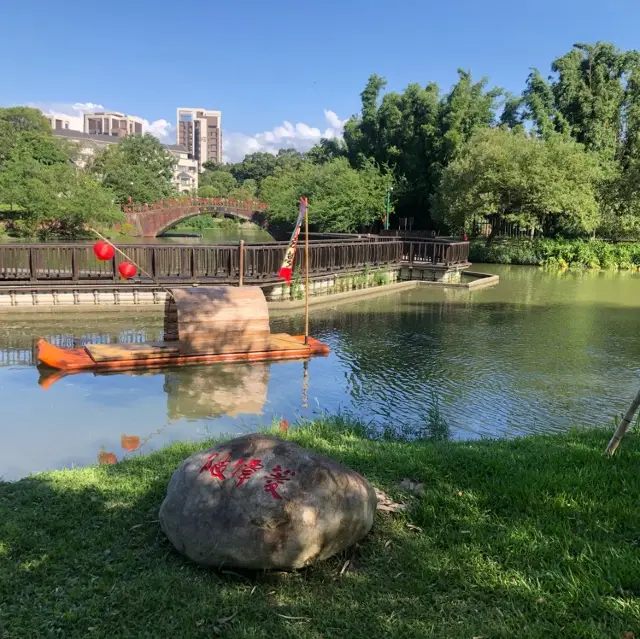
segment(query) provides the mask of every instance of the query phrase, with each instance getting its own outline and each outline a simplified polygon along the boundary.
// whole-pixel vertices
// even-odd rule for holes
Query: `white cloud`
[[[143,121],[143,131],[151,134],[158,138],[161,142],[166,143],[174,144],[176,140],[175,133],[176,129],[174,125],[164,119],[160,119],[150,123],[147,119]]]
[[[302,122],[294,124],[286,121],[272,129],[251,135],[235,132],[223,131],[223,160],[232,162],[241,161],[246,154],[260,151],[275,154],[282,148],[293,148],[302,152],[307,151],[323,138],[342,138],[345,121],[341,119],[333,110],[324,109],[326,127],[322,130]],[[42,110],[45,114],[61,116],[70,121],[69,127],[74,130],[83,131],[83,113],[108,110],[101,104],[90,102],[76,102],[74,103],[32,103],[28,105]],[[155,136],[163,143],[175,143],[175,125],[164,118],[151,122],[143,119],[143,130]]]
[[[232,162],[241,161],[246,154],[260,151],[275,154],[282,148],[293,148],[302,152],[306,151],[316,144],[323,138],[342,138],[345,120],[341,120],[335,112],[325,109],[324,113],[328,127],[323,131],[304,123],[293,124],[287,121],[271,130],[251,135],[223,132],[223,160]]]

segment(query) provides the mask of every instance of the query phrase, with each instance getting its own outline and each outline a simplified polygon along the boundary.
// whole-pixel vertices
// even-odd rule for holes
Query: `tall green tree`
[[[349,232],[364,228],[368,228],[383,216],[386,192],[392,181],[392,177],[379,171],[371,160],[365,160],[360,170],[353,169],[346,158],[337,158],[322,164],[315,164],[308,159],[297,168],[290,167],[283,169],[274,176],[267,177],[262,184],[262,196],[268,205],[268,212],[270,220],[291,222],[295,220],[300,197],[305,196],[310,199],[309,218],[311,224],[320,231],[331,232]]]
[[[459,70],[458,80],[449,93],[441,97],[437,85],[431,82],[425,86],[411,84],[401,93],[392,92],[379,97],[386,84],[385,79],[375,74],[370,77],[361,95],[362,105],[361,113],[349,119],[345,125],[344,137],[348,156],[353,167],[358,168],[366,160],[372,161],[378,166],[390,170],[397,185],[394,195],[397,213],[416,217],[424,227],[430,224],[432,199],[439,183],[442,170],[458,155],[470,137],[479,129],[490,126],[495,122],[499,96],[503,93],[499,88],[487,89],[487,78],[474,82],[470,72]]]
[[[352,165],[357,166],[368,158],[380,162],[379,154],[381,150],[378,137],[379,130],[378,113],[380,94],[386,85],[386,79],[376,74],[371,74],[361,94],[361,113],[349,119],[344,125],[344,137],[348,151],[348,155]]]
[[[519,131],[510,131],[506,128],[482,129],[469,141],[465,150],[444,171],[437,199],[437,214],[453,229],[469,228],[476,216],[491,214],[501,220],[518,223],[525,227],[541,229],[553,225],[568,233],[592,233],[600,224],[600,213],[597,199],[599,183],[603,176],[601,160],[597,154],[586,151],[584,146],[559,134],[552,135],[544,139]]]
[[[4,163],[0,172],[0,200],[10,205],[10,211],[3,213],[3,219],[12,231],[20,235],[44,237],[53,234],[58,236],[73,237],[78,235],[86,224],[108,224],[119,221],[123,216],[114,202],[113,194],[102,187],[94,177],[76,168],[69,162],[43,163],[33,156],[28,145],[22,145],[15,149]]]
[[[628,79],[626,84],[624,105],[622,113],[622,130],[621,149],[619,156],[623,170],[630,165],[640,161],[640,54],[635,53],[632,57]]]
[[[347,147],[343,140],[335,138],[322,138],[319,143],[315,145],[306,153],[306,157],[316,164],[322,164],[338,157],[345,157],[347,154]]]
[[[52,131],[49,122],[39,110],[33,108],[20,106],[18,107],[0,108],[0,165],[5,158],[10,154],[11,150],[25,134],[29,134],[33,139],[40,138],[52,138]]]
[[[561,111],[556,108],[555,98],[552,86],[542,76],[539,70],[533,69],[528,78],[526,86],[520,102],[525,109],[521,119],[533,122],[536,133],[541,137],[546,139],[558,132],[569,132],[569,126]]]
[[[104,186],[114,193],[118,203],[126,203],[130,196],[134,203],[150,203],[175,194],[175,190],[172,184],[173,168],[176,162],[174,156],[162,146],[158,139],[148,133],[143,135],[131,135],[124,138],[117,144],[111,145],[99,153],[88,168],[90,172],[100,178]]]
[[[502,89],[496,88],[485,90],[488,83],[486,76],[477,82],[473,81],[471,73],[460,69],[458,71],[459,78],[449,94],[445,96],[441,104],[439,122],[439,134],[441,141],[439,152],[439,161],[441,166],[445,166],[457,157],[469,139],[478,131],[494,124],[498,105],[498,99],[503,93]]]
[[[637,56],[635,52],[620,52],[613,44],[598,42],[594,45],[581,43],[574,45],[571,51],[553,61],[551,70],[558,75],[552,87],[556,107],[566,121],[573,137],[588,149],[602,154],[607,159],[615,159],[623,130],[622,115],[625,99],[625,82]]]
[[[238,183],[234,176],[229,172],[216,170],[206,170],[200,175],[199,182],[199,187],[198,191],[200,196],[205,197],[225,197],[234,189],[238,187]]]
[[[248,155],[240,162],[229,166],[229,171],[240,184],[247,179],[253,179],[259,183],[267,177],[275,174],[276,168],[278,163],[275,155],[265,152],[258,152]]]

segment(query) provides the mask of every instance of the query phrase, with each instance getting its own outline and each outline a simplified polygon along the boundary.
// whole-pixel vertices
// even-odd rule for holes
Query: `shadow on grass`
[[[637,471],[640,460],[640,443],[635,435],[624,440],[619,456],[609,461],[602,454],[609,432],[588,431],[499,442],[445,443],[374,442],[329,420],[290,433],[291,439],[348,464],[409,507],[404,515],[377,514],[374,530],[355,550],[296,574],[216,572],[195,566],[178,555],[160,532],[156,516],[171,472],[195,447],[182,444],[117,465],[51,473],[0,486],[0,637],[211,637],[217,634],[227,637],[619,637],[623,631],[640,632],[640,522]],[[406,476],[425,484],[422,496],[404,492],[395,484]]]

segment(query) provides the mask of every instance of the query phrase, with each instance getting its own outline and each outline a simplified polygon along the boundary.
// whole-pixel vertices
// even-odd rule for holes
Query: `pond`
[[[0,318],[0,476],[9,481],[37,471],[120,459],[159,448],[176,439],[193,440],[217,434],[244,433],[284,417],[290,422],[327,412],[349,412],[377,425],[424,424],[434,400],[451,429],[451,436],[458,439],[559,431],[574,426],[604,425],[627,407],[640,381],[640,275],[628,273],[555,273],[529,267],[474,266],[476,270],[499,273],[500,285],[479,291],[425,287],[363,301],[335,303],[311,312],[311,333],[331,345],[331,356],[309,361],[308,401],[303,398],[303,362],[198,366],[143,374],[73,375],[56,380],[41,374],[32,363],[32,338],[43,336],[65,346],[74,341],[110,341],[156,340],[162,337],[162,319],[146,315],[106,317],[83,315],[45,320]],[[302,315],[272,313],[272,331],[303,332]]]

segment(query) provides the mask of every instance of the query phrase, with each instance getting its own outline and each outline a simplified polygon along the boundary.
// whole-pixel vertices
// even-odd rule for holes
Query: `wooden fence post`
[[[28,249],[29,263],[29,277],[30,281],[37,281],[37,267],[35,249],[31,247]]]
[[[195,248],[196,247],[192,246],[190,252],[190,271],[192,283],[197,281],[196,276],[197,267],[196,266],[196,261]]]
[[[241,239],[239,242],[239,277],[238,284],[241,288],[243,286],[244,272],[244,261],[245,245],[245,241]]]
[[[72,280],[76,282],[79,278],[79,267],[77,259],[77,251],[76,247],[71,247],[71,260]]]

